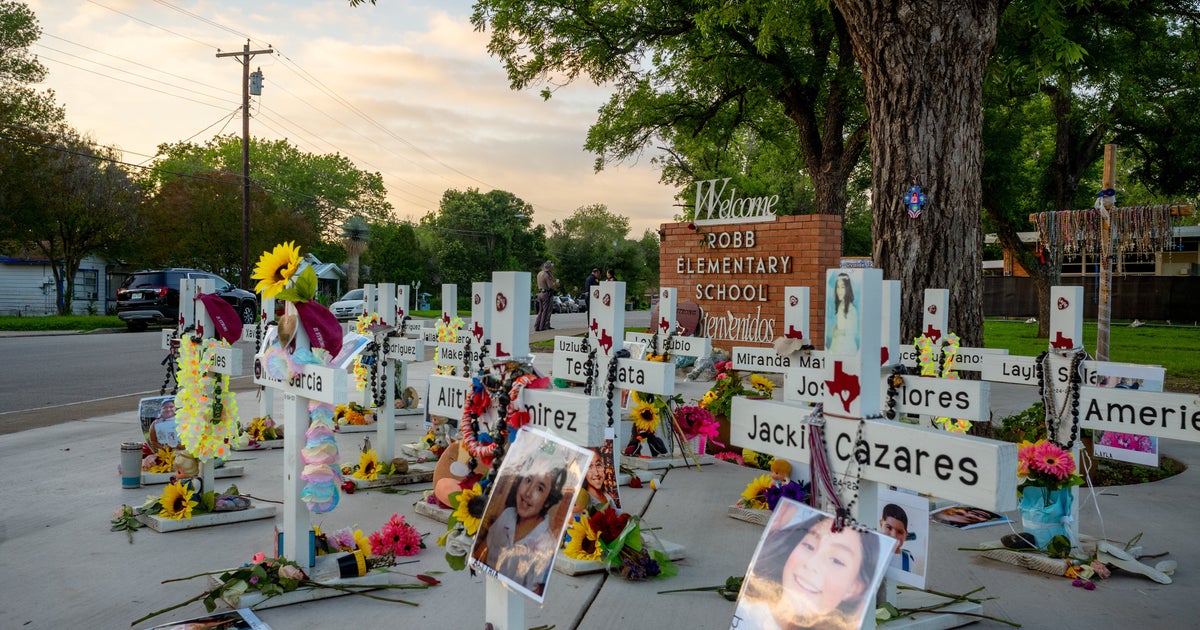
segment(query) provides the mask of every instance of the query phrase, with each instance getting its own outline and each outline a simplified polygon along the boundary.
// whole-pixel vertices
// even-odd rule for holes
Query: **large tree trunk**
[[[863,73],[871,140],[874,261],[886,278],[902,281],[901,339],[912,339],[920,328],[924,288],[945,288],[950,290],[949,326],[969,347],[982,344],[981,223],[981,174],[982,84],[986,63],[994,45],[1000,0],[937,0],[930,2],[870,0],[834,0],[849,26],[856,58]],[[919,218],[910,220],[901,199],[914,180],[924,189],[928,202]]]

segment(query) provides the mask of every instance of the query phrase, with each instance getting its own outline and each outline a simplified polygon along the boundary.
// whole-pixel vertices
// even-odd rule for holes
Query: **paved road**
[[[135,409],[139,397],[158,394],[165,378],[165,368],[161,363],[166,354],[161,348],[161,334],[159,328],[134,334],[123,330],[109,333],[25,335],[21,334],[0,334],[0,435],[63,422],[107,415]],[[544,339],[561,332],[582,332],[586,325],[584,313],[554,315],[551,319],[556,331],[530,334],[533,339]],[[254,344],[243,342],[234,346],[243,349],[243,374],[252,374]],[[626,313],[626,327],[645,326],[649,319],[648,311]],[[233,390],[254,389],[250,376],[232,379]]]

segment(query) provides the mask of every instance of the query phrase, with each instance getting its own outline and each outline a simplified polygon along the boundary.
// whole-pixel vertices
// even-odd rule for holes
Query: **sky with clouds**
[[[286,139],[305,152],[344,154],[361,169],[381,172],[399,219],[415,220],[435,209],[445,189],[507,190],[534,206],[534,222],[545,224],[568,217],[579,207],[599,203],[630,219],[631,239],[674,219],[674,189],[658,183],[659,172],[645,154],[640,160],[593,171],[595,156],[582,149],[587,130],[610,91],[585,81],[558,89],[549,101],[543,101],[538,89],[511,91],[500,61],[486,53],[487,34],[476,32],[469,21],[470,0],[384,0],[351,8],[347,0],[24,0],[37,15],[43,34],[33,50],[50,72],[43,86],[54,90],[72,125],[101,144],[122,148],[127,162],[148,164],[159,144],[190,139],[201,144],[218,133],[241,133],[241,67],[234,58],[216,58],[217,52],[237,52],[250,39],[251,50],[274,49],[274,53],[255,56],[250,65],[265,75],[262,97],[252,97],[250,131],[255,138]]]

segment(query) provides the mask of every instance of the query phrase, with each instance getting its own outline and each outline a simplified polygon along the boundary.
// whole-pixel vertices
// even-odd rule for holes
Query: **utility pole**
[[[242,89],[242,110],[243,114],[242,137],[243,194],[242,249],[240,283],[241,288],[249,290],[250,262],[249,244],[250,226],[249,128],[250,71],[249,67],[250,59],[257,54],[270,54],[274,50],[270,48],[259,50],[251,51],[248,39],[241,52],[223,53],[218,52],[216,57],[234,57],[243,66]]]

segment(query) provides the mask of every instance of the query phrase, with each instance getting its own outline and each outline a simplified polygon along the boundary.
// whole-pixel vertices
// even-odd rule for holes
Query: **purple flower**
[[[259,581],[259,577],[255,576],[252,576],[249,581],[252,584],[257,584]]]
[[[766,501],[769,509],[774,510],[781,498],[789,498],[801,503],[806,502],[810,491],[810,486],[807,482],[797,481],[789,481],[786,483],[778,485],[773,485],[767,488],[765,494]]]

